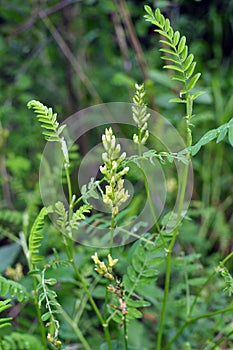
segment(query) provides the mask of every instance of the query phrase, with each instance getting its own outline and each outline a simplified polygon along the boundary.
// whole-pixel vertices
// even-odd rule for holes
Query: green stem
[[[171,267],[171,251],[169,250],[167,251],[166,266],[165,285],[164,291],[163,302],[162,307],[160,320],[158,333],[157,340],[157,350],[160,350],[161,348],[163,331],[165,316],[166,312],[166,308],[169,290],[170,283]]]
[[[128,350],[128,337],[127,326],[127,322],[126,315],[123,316],[124,332],[124,342],[125,350]]]
[[[79,328],[76,324],[64,310],[62,310],[62,315],[65,320],[69,323],[72,328],[80,341],[82,344],[85,350],[92,350],[87,342]]]
[[[106,323],[99,310],[87,286],[79,270],[74,261],[73,254],[73,250],[70,255],[70,261],[72,265],[74,270],[77,277],[81,283],[84,290],[94,311],[102,326],[104,331],[106,341],[108,345],[108,349],[111,350],[112,350],[111,338],[110,335],[108,325],[108,323]]]
[[[201,294],[204,289],[212,279],[215,276],[216,272],[214,271],[207,279],[200,289],[195,297],[195,298],[191,306],[190,311],[188,316],[190,317],[197,302],[197,301]]]
[[[144,168],[142,162],[140,162],[141,169],[143,174],[144,184],[148,201],[152,217],[153,217],[154,223],[159,234],[164,245],[164,247],[166,247],[166,243],[163,236],[159,226],[157,216],[155,212],[153,203],[149,189],[148,183]],[[141,138],[141,131],[139,132],[139,136],[138,153],[139,157],[142,157]]]
[[[115,216],[112,214],[110,230],[110,243],[109,254],[112,255],[113,244],[114,238],[115,218]],[[105,299],[104,306],[104,319],[106,324],[107,314],[107,305],[108,307],[109,294],[108,287],[110,283],[108,280],[106,283]]]
[[[229,261],[227,260],[230,260],[233,256],[233,251],[227,255],[228,256],[223,259],[225,260],[222,260],[222,264],[227,264],[225,263]]]
[[[201,315],[197,316],[193,318],[187,319],[185,323],[181,326],[177,332],[173,337],[166,345],[163,349],[164,350],[170,349],[169,348],[169,347],[178,337],[188,325],[197,321],[197,320],[207,318],[221,314],[222,314],[233,311],[233,307],[229,308],[226,308],[219,310],[211,312]]]
[[[214,271],[208,278],[202,286],[195,298],[191,306],[189,314],[187,319],[183,325],[182,325],[174,336],[167,344],[164,349],[164,350],[168,349],[171,344],[174,343],[174,342],[183,331],[189,323],[195,322],[195,321],[199,319],[208,317],[219,314],[225,312],[231,311],[232,309],[233,308],[228,308],[210,313],[205,314],[194,318],[190,318],[190,317],[198,299],[203,290],[210,281],[216,274],[216,271]],[[224,264],[230,260],[233,256],[233,252],[232,252],[222,260],[223,265]]]
[[[217,342],[211,350],[213,350],[217,348],[223,341],[231,339],[230,338],[230,337],[233,333],[233,331],[230,331],[230,332],[223,337],[223,338],[218,341]]]
[[[100,187],[97,187],[103,182],[105,181],[105,178],[103,178],[97,182],[99,183],[97,184],[95,184],[97,185],[86,192],[86,195],[92,190]],[[74,203],[73,205],[74,207],[81,201],[82,201],[84,196],[80,196]]]
[[[38,300],[36,292],[37,286],[37,281],[36,277],[33,277],[34,295],[34,302],[36,310],[38,320],[39,320],[40,329],[41,331],[42,342],[45,350],[46,348],[47,350],[47,341],[45,329],[43,322],[41,318],[41,311],[38,305]]]
[[[81,283],[84,290],[96,315],[100,322],[103,328],[105,336],[106,341],[108,345],[108,350],[112,350],[111,338],[109,332],[108,325],[103,318],[90,292],[79,270],[74,261],[74,255],[73,251],[74,249],[73,242],[72,238],[69,237],[68,247],[66,247],[67,251],[67,255],[72,265],[74,270],[77,277]],[[72,208],[74,204],[72,206],[72,189],[69,171],[68,164],[65,164],[65,170],[67,181],[68,190],[69,202],[69,219],[71,218],[72,212]],[[77,200],[76,203],[77,205]]]
[[[184,170],[183,179],[180,196],[176,224],[173,233],[172,239],[169,245],[168,249],[166,249],[167,255],[166,261],[165,284],[163,301],[157,339],[157,350],[161,350],[164,324],[167,303],[170,284],[171,268],[171,256],[176,239],[179,229],[179,224],[182,214],[182,210],[184,201],[187,182],[188,179],[189,163],[186,163]],[[193,102],[189,94],[187,94],[186,99],[186,139],[187,147],[190,147],[192,144],[192,135],[190,127],[190,121],[192,116]],[[190,156],[188,153],[187,157],[189,161]],[[185,83],[185,90],[186,88],[186,81]]]
[[[191,306],[189,316],[190,317],[195,306],[197,302],[197,301],[201,294],[204,289],[216,274],[218,272],[214,271],[207,279],[200,289],[197,295],[196,295],[194,300]],[[226,264],[233,256],[233,252],[229,253],[222,261],[222,264]]]
[[[70,206],[72,202],[72,189],[70,176],[69,169],[69,164],[65,164],[65,170],[67,182],[68,191],[69,201]]]
[[[112,254],[113,244],[114,240],[114,236],[115,222],[115,217],[112,213],[111,223],[110,230],[110,247],[109,252],[111,256]]]
[[[177,219],[175,228],[173,232],[173,236],[169,246],[166,250],[167,255],[166,260],[165,284],[163,301],[160,320],[157,341],[157,350],[161,350],[162,339],[164,323],[166,311],[166,308],[168,296],[170,284],[171,268],[171,256],[176,239],[179,229],[179,224],[181,217],[183,204],[185,195],[185,191],[187,182],[189,166],[189,164],[186,164],[185,168],[180,197],[178,211]]]
[[[186,298],[187,302],[186,307],[186,311],[187,317],[189,316],[190,312],[190,290],[189,286],[188,275],[187,271],[185,271],[185,275],[186,291]]]

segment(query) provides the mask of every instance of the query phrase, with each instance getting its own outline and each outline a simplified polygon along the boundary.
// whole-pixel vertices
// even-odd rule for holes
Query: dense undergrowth
[[[146,7],[146,22],[136,10],[137,23],[132,27],[130,12],[134,3],[104,1],[98,5],[99,17],[106,24],[97,30],[87,19],[95,16],[91,1],[73,7],[83,15],[74,28],[85,33],[79,53],[79,60],[75,60],[72,49],[75,43],[71,26],[73,14],[63,10],[62,37],[50,19],[48,11],[54,11],[54,22],[58,17],[56,3],[43,12],[39,6],[31,17],[36,23],[32,34],[36,39],[41,38],[40,44],[24,58],[22,67],[15,76],[15,84],[7,87],[1,109],[0,141],[1,194],[0,221],[1,255],[0,270],[0,349],[91,349],[95,350],[228,349],[233,348],[232,297],[233,290],[232,265],[232,190],[233,101],[231,94],[232,82],[229,77],[230,61],[226,59],[220,69],[216,70],[228,48],[223,38],[227,33],[226,17],[219,17],[217,5],[211,7],[211,20],[221,28],[221,33],[215,32],[213,48],[187,34],[187,38],[157,10]],[[123,125],[107,125],[88,140],[85,134],[78,145],[69,146],[69,139],[61,118],[50,108],[34,99],[33,92],[39,100],[48,101],[58,113],[64,109],[68,115],[79,108],[103,101],[134,102],[127,117],[134,126],[133,132]],[[45,141],[61,153],[62,183],[68,204],[61,201],[43,207],[39,187],[39,162],[42,158],[43,143],[38,122],[41,126]],[[158,109],[171,121],[185,140],[184,148],[175,153],[161,147],[152,137],[153,116],[147,106]],[[96,138],[101,144],[98,179],[87,178],[87,184],[79,190],[75,182],[77,169],[88,148],[94,147]],[[157,209],[153,201],[154,189],[147,181],[147,164],[153,167],[159,161],[166,174],[166,201],[164,213],[157,218]],[[57,63],[68,69],[68,85],[57,67],[51,65],[55,51],[54,45],[48,44],[42,55],[44,69],[39,73],[33,90],[33,77],[39,63],[32,59],[47,43],[49,31],[79,76],[80,81],[74,81],[70,69],[59,55]],[[77,238],[80,231],[94,236],[100,228],[105,230],[96,247],[81,244]],[[148,214],[153,222],[150,228],[143,230],[147,222],[133,223],[146,197],[149,204]],[[183,213],[191,162],[194,170],[194,184],[191,201],[187,212]],[[117,138],[122,134],[133,139],[136,154],[128,155],[122,150]],[[111,38],[105,34],[113,28],[121,38],[119,44],[121,57],[114,60]],[[7,19],[14,10],[6,7],[3,13],[5,31],[11,44],[10,50],[17,50],[14,35],[9,29]],[[140,35],[145,38],[145,47],[160,41],[160,47],[150,52],[134,42]],[[95,54],[95,40],[99,46],[96,66],[92,68],[88,58]],[[188,15],[183,15],[179,29],[192,28]],[[57,170],[48,164],[48,190]],[[207,53],[211,51],[207,64],[199,55],[205,44]],[[93,208],[93,198],[105,207],[105,214]],[[128,30],[134,53],[129,49],[123,28]],[[110,60],[103,73],[100,63],[102,55]],[[131,181],[135,188],[133,200],[126,180]],[[83,68],[86,63],[93,78],[92,82]],[[181,173],[179,179],[173,167],[179,163]],[[26,110],[26,103],[30,100],[28,107],[34,111],[36,117]],[[178,191],[177,210],[173,212],[173,207]],[[169,6],[164,8],[168,14],[175,14]],[[21,12],[26,14],[29,9],[25,4]],[[7,66],[5,75],[14,75]],[[123,73],[120,68],[123,60],[126,69]],[[20,13],[13,19],[20,24]],[[52,91],[51,101],[45,95]],[[124,235],[130,238],[130,244],[124,244],[127,240]],[[135,85],[135,79],[145,83]],[[7,50],[2,42],[1,51]],[[160,55],[164,70],[154,66],[161,67]],[[51,78],[46,84],[46,74]],[[62,106],[63,99],[69,101]],[[130,74],[127,70],[132,63]],[[94,43],[86,48],[87,43]],[[40,89],[45,85],[47,90]]]

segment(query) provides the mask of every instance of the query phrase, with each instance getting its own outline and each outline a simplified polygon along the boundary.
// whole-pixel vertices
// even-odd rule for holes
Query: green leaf
[[[130,308],[127,308],[128,313],[127,316],[129,318],[141,318],[142,316],[142,314],[138,309],[129,307]]]
[[[172,55],[176,57],[179,57],[177,53],[171,50],[164,48],[160,48],[159,51],[164,52],[170,55]]]
[[[0,329],[10,326],[11,326],[11,323],[7,322],[12,320],[13,319],[9,317],[9,318],[0,319],[0,325]],[[2,321],[3,323],[2,325],[1,323]]]
[[[161,59],[168,61],[170,61],[178,65],[180,65],[180,61],[177,59],[172,57],[166,56],[161,56]]]
[[[142,261],[140,262],[144,262],[146,257],[146,253],[144,249],[143,250],[143,246],[139,245],[137,251],[138,258]]]
[[[174,33],[173,42],[176,47],[178,43],[180,38],[180,34],[179,31],[177,31]]]
[[[171,39],[172,40],[174,33],[173,29],[171,26],[168,30],[168,33]]]
[[[192,62],[193,62],[194,56],[193,54],[190,54],[187,58],[184,63],[184,69],[185,71],[189,69]]]
[[[132,263],[133,267],[135,270],[135,271],[140,272],[141,270],[141,264],[140,260],[139,260],[137,255],[133,255],[132,259]]]
[[[129,279],[128,275],[125,274],[123,277],[123,283],[125,290],[130,291],[133,286],[133,284],[131,280]]]
[[[186,37],[184,36],[182,36],[179,43],[177,51],[178,51],[178,54],[181,54],[183,51],[185,47],[186,41]]]
[[[200,139],[198,143],[202,146],[205,145],[215,139],[218,133],[217,134],[217,129],[214,129],[210,130]]]
[[[187,91],[188,91],[192,90],[195,86],[197,82],[201,75],[201,73],[197,73],[197,75],[196,73],[190,81],[187,87]]]
[[[199,144],[197,143],[196,145],[192,146],[189,150],[192,156],[194,156],[198,153],[201,148],[201,144]]]
[[[183,51],[181,54],[182,61],[185,61],[188,55],[188,47],[186,44]]]
[[[188,280],[188,284],[191,286],[198,286],[202,285],[206,282],[206,278],[204,277],[195,277],[197,278],[193,278]]]
[[[4,277],[0,275],[0,295],[4,296],[8,293],[9,293],[11,297],[16,297],[19,302],[21,302],[25,301],[29,299],[29,296],[24,286],[23,286],[19,283],[12,280],[7,279]]]
[[[46,215],[51,212],[51,208],[44,208],[46,207],[42,208],[33,225],[30,232],[29,239],[29,254],[30,260],[32,264],[36,264],[38,262],[42,259],[38,254],[39,250],[37,249],[41,246],[41,241],[43,237],[41,233],[44,227],[44,220]]]
[[[175,99],[170,99],[169,102],[180,103],[186,103],[186,101],[179,98],[173,98]]]
[[[10,286],[7,284],[3,284],[1,280],[2,276],[0,276],[0,294],[1,296],[5,296],[8,292]]]
[[[50,312],[47,312],[41,316],[41,320],[43,321],[47,321],[50,317],[51,316]]]
[[[127,269],[127,273],[130,280],[134,283],[137,279],[137,277],[135,271],[132,266],[129,266]]]
[[[191,78],[192,75],[194,71],[196,66],[196,62],[193,62],[190,66],[186,72],[186,77],[187,79]]]
[[[205,93],[206,92],[200,91],[196,93],[191,96],[192,99],[194,100]]]
[[[144,8],[147,13],[152,17],[154,16],[153,12],[150,6],[146,5],[145,4]]]
[[[183,69],[174,65],[166,65],[162,67],[168,69],[169,69],[177,71],[181,73],[183,73]]]
[[[181,81],[179,82],[185,83],[186,80],[185,80],[183,76],[179,75],[173,75],[172,78],[172,80]]]
[[[129,299],[127,302],[127,306],[136,308],[143,307],[148,307],[152,304],[150,302],[143,300],[135,300]]]
[[[225,137],[227,133],[227,128],[223,128],[225,129],[221,130],[217,138],[216,143],[218,143],[222,141]]]
[[[157,29],[155,31],[160,34],[160,35],[165,37],[169,40],[170,40],[170,36],[165,32],[163,30]]]
[[[112,341],[111,342],[112,346],[112,350],[120,350],[124,349],[124,344],[121,342],[119,342],[114,340]],[[101,343],[100,350],[109,350],[108,344],[107,343],[103,343],[102,345]],[[128,350],[142,350],[141,347],[130,346],[129,345]],[[121,319],[120,322],[117,323],[120,323],[123,321]],[[120,318],[122,318],[121,316]]]
[[[233,126],[230,126],[229,128],[228,135],[228,139],[231,146],[233,147]]]
[[[161,20],[162,15],[159,8],[156,8],[155,13],[155,17],[158,22],[162,21]]]
[[[170,20],[167,18],[166,17],[164,28],[165,26],[165,30],[167,33],[170,27]]]
[[[160,43],[162,43],[169,46],[175,50],[175,46],[170,42],[164,40],[160,40]]]
[[[150,268],[152,269],[145,270],[144,273],[143,271],[141,275],[144,277],[153,277],[157,275],[158,273],[158,271],[153,268],[154,269]]]
[[[46,279],[45,282],[46,284],[51,285],[55,285],[57,282],[58,281],[54,278],[49,278],[51,279]]]
[[[20,245],[18,243],[14,243],[1,247],[0,250],[0,258],[1,256],[0,265],[0,273],[3,273],[6,269],[8,266],[12,266],[14,263],[16,258],[19,253],[20,249]]]

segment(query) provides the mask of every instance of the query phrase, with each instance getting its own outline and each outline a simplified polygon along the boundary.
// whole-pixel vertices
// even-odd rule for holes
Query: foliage
[[[9,293],[10,296],[13,297],[17,298],[19,302],[24,302],[28,300],[29,296],[24,286],[17,282],[7,279],[0,275],[0,294],[3,296],[7,295]]]
[[[50,211],[51,213],[51,209],[47,208],[42,208],[33,225],[30,232],[29,239],[29,257],[30,263],[34,265],[38,262],[42,260],[42,257],[38,255],[39,250],[38,249],[41,245],[41,241],[43,237],[42,235],[42,231],[44,226],[44,221],[46,214],[47,216]]]
[[[0,318],[0,329],[10,326],[11,325],[10,321],[13,319],[10,317],[6,317],[4,318]],[[10,300],[11,299],[7,299],[4,301],[0,301],[0,313],[6,310],[11,307]]]
[[[4,336],[1,343],[0,344],[0,349],[3,350],[30,350],[28,349],[42,350],[44,349],[38,338],[28,334],[23,334],[15,332],[14,332],[9,335]]]
[[[1,6],[1,33],[0,48],[3,66],[0,82],[2,89],[0,115],[0,181],[2,200],[0,204],[0,237],[1,241],[0,284],[0,313],[12,308],[13,319],[0,315],[0,349],[61,349],[70,348],[111,350],[192,349],[224,349],[233,347],[231,318],[232,308],[232,255],[230,251],[232,238],[232,195],[229,190],[232,186],[232,149],[233,137],[232,110],[233,106],[230,51],[227,41],[231,34],[230,19],[232,0],[227,4],[212,2],[207,13],[203,2],[160,2],[161,8],[154,11],[144,1],[140,4],[125,0],[42,2],[33,9],[30,2],[23,4],[17,0],[12,4],[4,0]],[[78,158],[76,145],[68,149],[64,128],[53,109],[35,100],[35,96],[67,115],[90,104],[111,101],[130,101],[136,81],[145,81],[142,85],[136,84],[132,113],[137,131],[132,138],[138,146],[138,154],[122,157],[112,129],[108,128],[103,137],[103,167],[99,158],[101,180],[93,178],[78,191],[75,182]],[[191,157],[195,172],[195,188],[190,207],[184,219],[180,222],[180,211],[174,218],[176,225],[171,232],[166,231],[166,215],[159,221],[150,205],[154,223],[149,233],[140,236],[135,226],[128,233],[124,226],[137,215],[137,209],[145,198],[151,203],[153,193],[149,192],[145,177],[141,176],[129,208],[121,209],[119,199],[127,200],[128,193],[121,182],[117,185],[111,177],[123,175],[134,182],[139,178],[132,173],[139,170],[145,175],[144,164],[156,165],[158,161],[176,183],[172,170],[175,161],[182,162],[186,170],[189,165]],[[42,208],[37,175],[42,145],[37,119],[47,142],[59,142],[63,156],[63,181],[68,203],[57,202],[53,208]],[[166,114],[182,135],[186,135],[186,148],[176,153],[162,152],[157,149],[145,150],[139,146],[150,140],[148,105]],[[87,238],[95,236],[96,228],[102,228],[108,232],[100,239],[111,246],[94,253],[92,248],[73,243],[74,231],[78,229]],[[143,4],[146,10],[146,20],[155,25],[160,42],[165,71],[160,71],[159,50],[154,50],[154,36],[142,17]],[[136,238],[137,242],[121,247],[114,247],[114,237],[119,231]],[[110,204],[112,211],[112,218],[92,208],[90,198]],[[79,151],[83,155],[89,146],[95,144],[98,131],[94,130],[92,136],[86,135],[80,140]],[[169,210],[175,191],[168,192],[165,211]],[[54,215],[56,226],[44,220],[50,213]],[[36,118],[31,119],[30,111],[25,111],[25,104],[29,100],[28,107],[34,110]],[[17,270],[17,262],[22,267],[16,282],[13,272]],[[185,190],[185,175],[180,183]],[[182,195],[177,204],[182,207]],[[195,115],[192,109],[195,101]]]

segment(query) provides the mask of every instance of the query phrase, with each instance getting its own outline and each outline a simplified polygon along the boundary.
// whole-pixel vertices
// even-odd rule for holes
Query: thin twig
[[[100,97],[89,78],[88,77],[85,73],[82,67],[76,59],[67,44],[64,40],[61,35],[52,23],[50,19],[48,17],[44,16],[42,11],[41,10],[40,15],[40,16],[45,25],[50,32],[65,56],[69,61],[78,75],[83,84],[85,85],[88,91],[96,103],[101,103],[102,101],[101,97]]]
[[[36,7],[35,7],[33,12],[29,19],[28,19],[23,23],[18,26],[14,32],[9,35],[8,38],[9,39],[15,38],[17,36],[22,32],[25,30],[27,30],[34,25],[35,22],[42,17],[46,17],[56,12],[57,12],[65,7],[70,5],[82,1],[80,0],[64,0],[60,2],[51,7],[40,12],[40,10]]]
[[[129,37],[130,40],[136,56],[139,66],[141,70],[144,81],[146,81],[150,80],[148,72],[147,65],[143,51],[137,36],[127,5],[126,1],[124,0],[117,0],[118,4],[119,4],[120,14],[122,15],[122,19],[124,24],[127,29]],[[151,108],[156,111],[156,106],[154,101],[154,97],[148,92]]]

